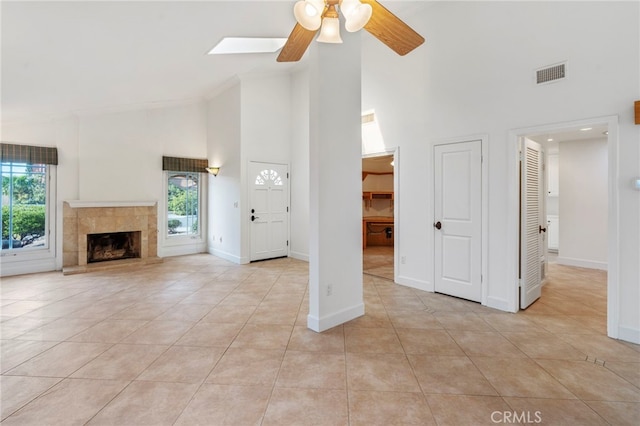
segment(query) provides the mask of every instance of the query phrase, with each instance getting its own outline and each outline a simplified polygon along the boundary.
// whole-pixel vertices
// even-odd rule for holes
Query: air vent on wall
[[[565,63],[556,65],[550,66],[536,70],[536,84],[542,84],[557,81],[565,78],[566,76]]]

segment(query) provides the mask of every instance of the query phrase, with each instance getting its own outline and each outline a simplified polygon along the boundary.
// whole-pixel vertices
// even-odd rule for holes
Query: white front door
[[[473,301],[480,302],[482,297],[482,147],[482,140],[473,141],[434,146],[434,184],[435,270],[435,291]]]
[[[521,224],[520,251],[521,255],[520,264],[520,308],[523,309],[527,307],[541,296],[542,281],[544,274],[546,255],[546,217],[544,205],[545,195],[543,172],[543,154],[541,145],[525,137],[522,148],[521,175],[521,205],[520,216]]]
[[[249,162],[249,178],[250,198],[249,209],[251,252],[251,261],[288,256],[288,234],[289,230],[288,219],[289,215],[288,210],[289,189],[288,184],[288,165],[254,162]]]

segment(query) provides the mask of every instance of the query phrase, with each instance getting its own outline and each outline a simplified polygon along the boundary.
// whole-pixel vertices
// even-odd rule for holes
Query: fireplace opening
[[[141,231],[133,231],[129,232],[122,232],[95,234],[87,234],[87,263],[91,263],[132,258],[140,258],[141,236]]]

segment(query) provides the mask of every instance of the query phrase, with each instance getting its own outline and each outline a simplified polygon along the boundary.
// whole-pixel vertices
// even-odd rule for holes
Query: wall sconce
[[[208,173],[212,174],[213,176],[217,176],[219,172],[220,168],[218,167],[207,167],[206,169]]]

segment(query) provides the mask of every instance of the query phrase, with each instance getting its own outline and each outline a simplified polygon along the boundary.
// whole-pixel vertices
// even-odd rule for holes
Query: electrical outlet
[[[401,264],[406,264],[406,256],[401,256],[400,261]]]
[[[332,284],[328,284],[327,287],[327,293],[326,291],[327,296],[331,296],[332,294]]]

